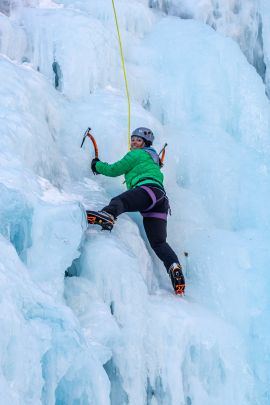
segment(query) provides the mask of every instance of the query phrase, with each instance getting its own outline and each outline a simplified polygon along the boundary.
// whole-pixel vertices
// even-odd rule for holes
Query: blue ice
[[[99,209],[124,188],[121,178],[109,179],[91,175],[90,164],[93,153],[90,142],[79,148],[86,127],[91,126],[98,142],[101,160],[114,162],[127,152],[127,106],[111,3],[103,0],[93,4],[77,0],[56,1],[34,1],[1,3],[0,26],[0,119],[1,127],[0,150],[0,300],[1,304],[0,373],[1,402],[14,404],[79,405],[93,404],[170,405],[229,404],[248,405],[269,403],[269,236],[270,228],[268,202],[270,196],[269,179],[270,130],[269,91],[269,7],[266,1],[200,1],[175,0],[167,1],[116,1],[118,11],[131,95],[132,127],[143,125],[151,127],[155,133],[157,150],[169,142],[164,172],[173,215],[168,222],[169,241],[180,257],[187,279],[187,293],[184,299],[174,296],[167,274],[148,244],[138,214],[122,215],[110,234],[86,225],[84,208]]]

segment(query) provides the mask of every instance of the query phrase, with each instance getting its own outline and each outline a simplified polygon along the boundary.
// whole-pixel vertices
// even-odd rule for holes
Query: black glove
[[[96,163],[101,160],[98,158],[94,158],[91,163],[91,169],[94,175],[101,174],[97,172],[96,169]]]

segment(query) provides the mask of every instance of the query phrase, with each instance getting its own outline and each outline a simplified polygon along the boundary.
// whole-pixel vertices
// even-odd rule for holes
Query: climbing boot
[[[184,295],[185,289],[185,279],[183,274],[181,265],[178,263],[173,263],[170,267],[168,271],[169,277],[170,275],[171,280],[174,290],[177,295]]]
[[[102,230],[107,230],[111,231],[114,225],[115,221],[115,219],[113,215],[105,211],[92,211],[88,210],[86,211],[87,217],[87,222],[90,224],[96,224],[101,226]]]

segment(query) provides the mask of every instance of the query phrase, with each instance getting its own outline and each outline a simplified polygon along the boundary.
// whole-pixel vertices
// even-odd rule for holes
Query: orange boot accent
[[[175,287],[175,291],[176,295],[180,295],[183,296],[185,292],[185,284],[177,284]]]

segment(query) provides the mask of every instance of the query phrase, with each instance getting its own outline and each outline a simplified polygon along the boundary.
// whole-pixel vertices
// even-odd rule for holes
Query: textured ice
[[[266,66],[265,79],[266,87],[268,96],[269,98],[270,90],[270,44],[269,27],[270,9],[270,5],[268,1],[266,0],[260,0],[260,6],[262,22],[262,33],[263,37],[264,55],[264,61]]]
[[[264,15],[264,11],[260,6],[260,1],[256,0],[198,0],[148,0],[151,7],[161,10],[167,14],[177,16],[183,19],[194,19],[202,22],[210,26],[215,30],[233,39],[237,42],[250,63],[254,65],[263,79],[265,78],[266,64],[264,53],[264,42],[268,37],[262,32],[263,20],[266,26],[268,25]],[[266,4],[268,0],[263,0]]]
[[[1,323],[2,333],[0,349],[1,357],[1,372],[0,376],[1,396],[1,403],[24,404],[38,404],[69,403],[65,399],[67,397],[71,404],[86,398],[87,404],[106,403],[109,388],[105,372],[96,357],[97,350],[93,351],[88,345],[82,333],[80,325],[72,313],[66,306],[54,301],[51,296],[43,293],[31,279],[29,272],[19,259],[14,248],[1,236],[1,252],[0,277],[1,283]],[[85,376],[78,379],[81,374]],[[85,377],[87,384],[83,381]]]
[[[267,405],[269,401],[269,231],[269,139],[270,127],[269,104],[261,78],[244,56],[237,44],[226,36],[234,38],[262,76],[258,63],[264,61],[266,86],[269,80],[268,2],[238,1],[117,1],[131,95],[132,128],[143,124],[155,130],[157,150],[167,141],[169,145],[164,170],[173,215],[169,220],[169,242],[179,255],[187,278],[187,296],[183,299],[174,296],[168,277],[159,261],[154,257],[148,244],[138,214],[121,216],[111,234],[86,226],[84,208],[100,209],[114,195],[124,190],[122,180],[91,176],[90,167],[92,147],[89,141],[80,149],[82,135],[89,125],[98,141],[101,159],[111,162],[120,158],[127,150],[127,109],[117,40],[110,1],[100,0],[97,4],[76,0],[60,2],[43,1],[1,2],[0,27],[0,123],[1,127],[0,150],[0,296],[1,300],[0,379],[1,399],[2,403],[59,405],[76,404],[186,405],[211,404]],[[265,37],[262,57],[260,40]]]

